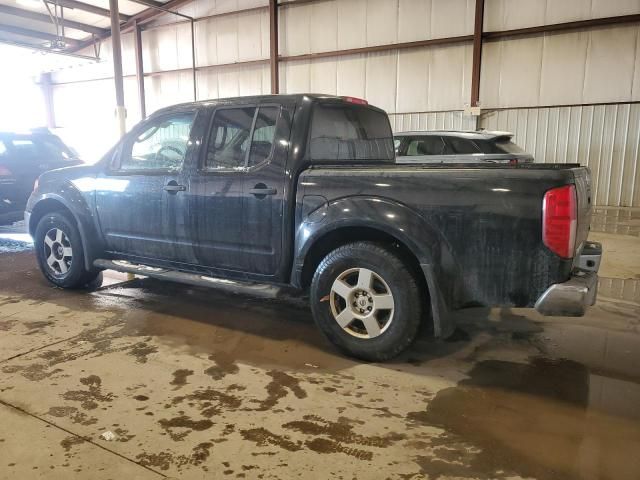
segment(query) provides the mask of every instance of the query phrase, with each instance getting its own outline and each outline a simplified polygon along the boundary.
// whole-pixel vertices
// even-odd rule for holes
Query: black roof
[[[321,94],[306,93],[302,94],[273,94],[249,96],[244,96],[223,98],[202,100],[191,102],[187,102],[161,108],[153,113],[152,115],[177,111],[184,109],[213,105],[227,105],[253,103],[270,102],[276,103],[280,101],[292,101],[299,102],[305,99],[312,101],[325,100],[346,101],[345,97],[333,95]],[[379,108],[369,104],[368,107],[380,110]]]

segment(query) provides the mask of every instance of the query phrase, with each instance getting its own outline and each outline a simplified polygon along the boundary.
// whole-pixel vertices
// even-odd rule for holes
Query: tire
[[[417,335],[423,312],[423,300],[416,275],[410,267],[396,254],[384,246],[370,242],[356,242],[339,247],[327,255],[319,265],[312,280],[310,296],[311,307],[316,324],[330,342],[346,354],[367,361],[384,361],[395,357],[409,346]]]
[[[53,212],[44,215],[38,223],[35,231],[34,246],[40,269],[47,280],[54,285],[66,289],[89,288],[98,288],[97,281],[101,284],[102,276],[100,271],[86,271],[84,264],[84,253],[80,233],[74,221],[61,212]]]

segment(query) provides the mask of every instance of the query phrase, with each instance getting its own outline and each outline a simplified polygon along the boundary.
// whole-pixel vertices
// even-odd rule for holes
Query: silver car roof
[[[434,135],[443,136],[450,136],[473,139],[483,139],[488,140],[500,137],[513,137],[513,133],[505,131],[489,131],[485,130],[477,131],[451,130],[431,130],[427,131],[410,131],[393,133],[395,137],[406,136],[430,136]]]

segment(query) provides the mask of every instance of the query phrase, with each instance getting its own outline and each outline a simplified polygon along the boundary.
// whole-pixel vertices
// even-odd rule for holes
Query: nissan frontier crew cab
[[[318,327],[342,352],[366,360],[385,361],[410,346],[422,321],[432,322],[435,336],[445,337],[453,331],[451,311],[472,306],[535,307],[541,314],[580,316],[595,300],[601,245],[587,241],[591,212],[590,174],[585,166],[544,164],[498,165],[477,164],[395,165],[393,134],[386,113],[357,98],[302,94],[247,97],[190,103],[162,109],[137,125],[95,165],[64,168],[42,174],[29,200],[25,216],[41,270],[50,282],[62,288],[78,288],[98,283],[105,268],[199,285],[211,284],[211,277],[309,288],[311,309]]]

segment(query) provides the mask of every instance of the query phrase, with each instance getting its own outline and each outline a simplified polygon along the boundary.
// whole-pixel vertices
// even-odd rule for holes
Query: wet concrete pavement
[[[49,286],[38,273],[30,246],[0,256],[0,478],[292,478],[397,479],[443,478],[640,479],[640,268],[635,262],[640,248],[640,237],[609,231],[592,233],[612,253],[600,269],[603,276],[598,304],[583,318],[546,318],[524,309],[472,309],[458,315],[459,328],[449,341],[434,341],[426,330],[411,351],[387,364],[363,364],[340,356],[320,337],[301,298],[266,299],[145,279],[113,283],[94,292],[63,291]],[[108,442],[99,436],[109,430],[116,437]]]

